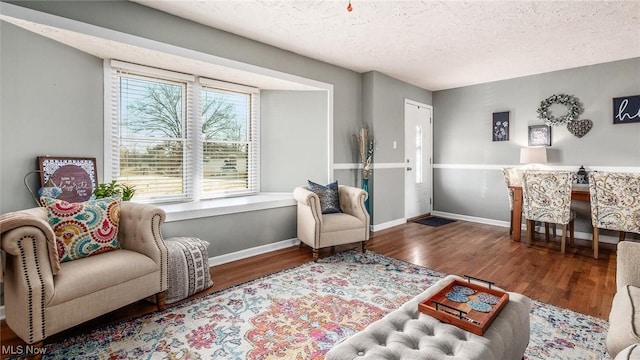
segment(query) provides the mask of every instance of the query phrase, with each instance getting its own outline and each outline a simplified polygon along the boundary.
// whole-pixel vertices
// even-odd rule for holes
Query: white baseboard
[[[298,245],[300,242],[298,238],[295,238],[255,247],[209,258],[208,262],[210,267],[215,266],[250,257]]]
[[[3,305],[1,306],[0,307],[0,320],[4,320],[5,318],[5,306]]]
[[[438,211],[434,211],[431,213],[435,216],[440,216],[453,219],[498,226],[509,228],[510,222],[491,219],[470,216]],[[612,244],[616,244],[620,241],[617,237],[605,235],[599,235],[599,242]],[[574,232],[575,238],[581,239],[592,240],[592,232]],[[522,235],[525,236],[526,225],[523,224],[522,227],[523,232]]]
[[[403,219],[399,219],[379,224],[373,225],[371,228],[372,231],[378,231],[404,224],[408,221],[406,219],[402,218]]]

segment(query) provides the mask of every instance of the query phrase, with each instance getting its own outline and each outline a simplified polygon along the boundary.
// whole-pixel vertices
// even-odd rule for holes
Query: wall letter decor
[[[640,122],[640,94],[635,96],[630,96],[615,98],[613,98],[613,124],[633,123]]]

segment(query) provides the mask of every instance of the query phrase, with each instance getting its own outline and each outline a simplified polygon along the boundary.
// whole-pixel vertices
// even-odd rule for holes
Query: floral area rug
[[[62,342],[47,345],[45,358],[64,359],[323,359],[325,354],[335,343],[363,329],[369,324],[395,309],[445,276],[445,274],[370,252],[363,255],[356,251],[349,251],[270,275],[144,316],[105,327],[81,336],[69,338]],[[607,359],[604,343],[607,326],[606,321],[539,302],[534,301],[531,314],[531,338],[525,359]]]

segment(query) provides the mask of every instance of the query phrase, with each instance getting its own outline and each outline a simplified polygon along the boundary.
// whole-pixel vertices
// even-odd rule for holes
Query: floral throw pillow
[[[48,221],[55,233],[57,253],[61,263],[86,257],[119,248],[117,236],[120,213],[120,197],[105,198],[78,203],[70,203],[66,201],[41,196],[41,204],[47,209]]]
[[[320,201],[321,209],[322,214],[339,213],[341,212],[339,194],[338,189],[338,185],[337,181],[336,181],[325,186],[318,184],[308,180],[308,189],[318,195]]]

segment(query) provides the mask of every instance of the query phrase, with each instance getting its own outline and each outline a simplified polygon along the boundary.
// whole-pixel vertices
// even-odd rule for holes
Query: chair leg
[[[335,246],[331,246],[330,251],[331,254],[335,254]]]
[[[575,221],[573,220],[569,223],[570,239],[570,245],[571,247],[575,247],[575,243],[574,242],[575,238],[574,233],[575,225]],[[555,228],[555,225],[554,226]]]
[[[567,224],[563,224],[562,227],[561,247],[561,253],[565,254],[566,236],[567,228]]]
[[[166,305],[166,291],[162,291],[164,292],[160,292],[155,295],[156,299],[156,302],[158,310],[160,311],[164,309]]]
[[[594,259],[598,259],[598,250],[599,244],[598,246],[599,240],[599,231],[597,227],[594,227],[593,232],[593,242],[592,246],[593,246]]]
[[[312,254],[313,252],[313,261],[316,262],[318,261],[319,254],[319,250],[317,249],[313,249]]]
[[[556,228],[556,224],[551,224],[553,225],[552,230],[552,234],[554,238],[557,236]]]
[[[513,230],[514,214],[513,210],[511,210],[510,219],[510,224],[509,235],[512,235]]]
[[[26,345],[32,348],[32,354],[27,356],[26,358],[30,360],[38,360],[42,359],[44,351],[44,341],[40,341],[30,345]]]
[[[530,247],[532,242],[533,234],[533,227],[535,226],[535,222],[532,220],[526,220],[527,241],[527,246]]]
[[[365,241],[361,241],[361,252],[364,254],[366,251],[366,243]]]
[[[625,239],[625,234],[626,234],[624,231],[620,231],[619,234],[619,241],[624,241]]]
[[[545,227],[545,241],[549,242],[549,223],[544,222],[546,223],[544,223]]]

